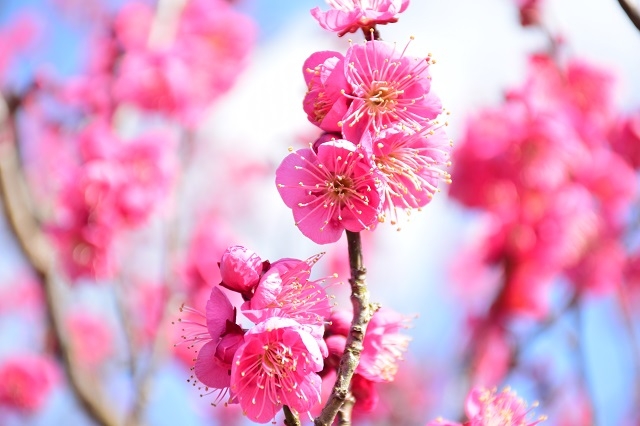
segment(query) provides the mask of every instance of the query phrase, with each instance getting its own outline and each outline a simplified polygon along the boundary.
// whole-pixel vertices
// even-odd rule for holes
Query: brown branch
[[[292,412],[288,406],[284,405],[283,407],[283,411],[285,416],[285,418],[284,422],[285,426],[301,426],[301,423],[297,415]]]
[[[640,31],[640,12],[636,6],[632,4],[630,0],[617,0],[622,8],[636,28]]]
[[[338,426],[350,426],[352,423],[352,414],[354,406],[355,406],[356,400],[351,391],[343,403],[338,413]]]
[[[57,345],[58,354],[71,388],[85,412],[98,424],[104,426],[114,426],[120,424],[108,404],[106,404],[100,391],[93,382],[89,382],[76,367],[78,363],[66,338],[64,327],[64,312],[61,303],[60,289],[54,271],[53,249],[29,207],[30,206],[26,183],[21,169],[17,151],[16,133],[13,108],[5,108],[0,119],[0,197],[8,224],[22,252],[44,285],[47,314],[47,318]]]
[[[351,300],[353,307],[353,318],[345,349],[339,364],[336,381],[331,394],[321,413],[314,421],[315,426],[328,426],[332,424],[338,412],[350,394],[350,386],[351,380],[359,361],[367,326],[373,315],[379,306],[370,302],[368,290],[366,284],[366,270],[363,264],[361,239],[359,233],[346,231],[351,273],[350,283],[351,287]]]

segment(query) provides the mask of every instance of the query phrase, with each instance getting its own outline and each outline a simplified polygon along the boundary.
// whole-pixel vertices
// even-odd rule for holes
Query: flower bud
[[[238,292],[244,295],[250,295],[258,284],[263,268],[263,263],[259,256],[254,252],[241,246],[230,246],[223,254],[219,265],[222,281],[220,285],[230,290]]]

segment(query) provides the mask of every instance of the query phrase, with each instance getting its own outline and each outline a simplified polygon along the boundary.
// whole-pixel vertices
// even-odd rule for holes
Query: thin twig
[[[17,154],[14,112],[7,108],[0,120],[0,130],[2,134],[0,141],[0,197],[9,227],[17,241],[22,252],[38,276],[44,287],[47,313],[47,318],[57,345],[58,354],[71,388],[84,410],[99,426],[114,426],[120,424],[109,404],[106,403],[100,388],[92,382],[91,385],[76,367],[78,363],[66,338],[64,327],[64,314],[54,269],[53,248],[29,208],[27,187]]]
[[[345,349],[339,364],[336,381],[331,394],[321,413],[314,421],[316,426],[328,426],[332,424],[341,407],[349,395],[351,379],[358,365],[361,353],[363,349],[363,342],[368,324],[379,305],[370,303],[368,290],[366,284],[366,270],[363,264],[361,239],[359,233],[346,231],[351,275],[349,282],[351,286],[351,300],[353,307],[353,318]]]
[[[135,354],[140,353],[136,344],[135,332],[128,304],[126,302],[125,292],[123,278],[119,277],[114,284],[113,289],[117,314],[123,329],[126,345],[126,354],[129,373],[132,378],[136,376],[137,368],[137,362]]]
[[[583,306],[579,300],[574,307],[577,334],[576,339],[576,363],[582,385],[587,401],[587,407],[589,411],[592,426],[596,424],[596,412],[595,399],[592,387],[589,382],[587,371],[587,356],[584,341],[585,334]]]
[[[618,0],[618,1],[622,8],[636,28],[640,31],[640,12],[637,7],[629,0]]]

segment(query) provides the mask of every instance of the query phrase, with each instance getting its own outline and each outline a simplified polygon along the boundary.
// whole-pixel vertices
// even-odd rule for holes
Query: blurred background
[[[202,310],[211,287],[220,281],[216,264],[227,245],[242,244],[266,259],[304,258],[326,251],[314,272],[319,278],[337,272],[340,280],[348,280],[346,241],[319,247],[299,233],[274,184],[274,172],[290,146],[304,148],[319,135],[301,108],[306,89],[301,65],[312,52],[326,50],[344,51],[364,37],[359,33],[339,37],[322,29],[308,12],[312,7],[329,8],[323,1],[245,0],[232,1],[168,0],[137,2],[118,0],[2,0],[0,7],[0,87],[2,94],[3,218],[0,222],[0,425],[95,425],[65,372],[64,353],[69,352],[85,392],[104,399],[114,416],[153,425],[245,424],[236,407],[210,406],[215,398],[189,384],[192,354],[182,345],[177,320],[182,302]],[[378,27],[384,40],[408,47],[408,55],[434,58],[432,88],[449,112],[447,132],[454,141],[452,195],[446,185],[427,207],[405,219],[399,231],[387,223],[364,235],[364,258],[373,301],[414,318],[408,331],[412,341],[393,383],[376,385],[380,400],[373,412],[356,412],[357,424],[423,425],[439,416],[462,420],[464,398],[472,384],[512,388],[528,402],[540,401],[535,413],[548,415],[548,425],[640,425],[640,388],[637,170],[640,148],[640,34],[616,1],[414,0],[396,24]],[[553,204],[558,213],[542,225],[503,213],[523,209],[530,192],[517,172],[512,177],[518,196],[500,206],[474,198],[495,181],[507,181],[519,161],[545,177],[561,166],[563,179],[580,188],[580,201],[568,203],[557,185],[535,195],[562,194]],[[541,138],[545,161],[528,163],[499,149]],[[509,111],[519,101],[546,123],[532,133]],[[534,237],[516,256],[507,248],[523,229]],[[348,307],[348,283],[329,287],[341,308]],[[571,260],[548,260],[559,247],[576,254]]]

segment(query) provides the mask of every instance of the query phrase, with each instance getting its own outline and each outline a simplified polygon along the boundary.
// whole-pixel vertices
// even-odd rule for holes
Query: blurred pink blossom
[[[32,354],[16,354],[0,361],[0,406],[29,413],[33,413],[43,408],[54,387],[60,379],[57,365],[51,360],[45,356]]]
[[[75,359],[79,362],[81,366],[89,369],[97,367],[112,355],[114,342],[112,332],[108,322],[91,313],[82,311],[75,311],[67,316],[66,321],[66,327],[68,331],[68,340]]]

